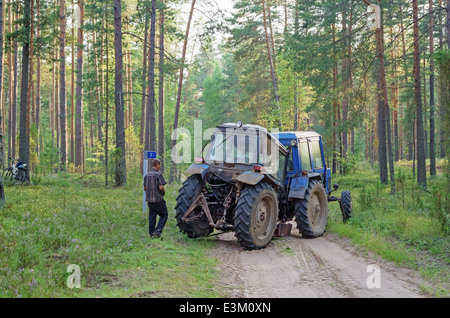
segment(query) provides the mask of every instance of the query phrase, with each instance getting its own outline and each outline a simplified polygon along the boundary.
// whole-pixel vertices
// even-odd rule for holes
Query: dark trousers
[[[168,213],[166,203],[165,201],[160,201],[162,202],[152,203],[148,202],[149,212],[149,234],[152,235],[156,235],[160,236],[163,230],[168,219]],[[157,225],[156,227],[156,219],[158,215],[160,219]]]

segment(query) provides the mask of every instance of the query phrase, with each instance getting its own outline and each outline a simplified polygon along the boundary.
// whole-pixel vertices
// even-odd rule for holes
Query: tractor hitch
[[[277,225],[274,235],[276,237],[284,237],[290,235],[292,228],[292,224],[284,222],[279,222]]]

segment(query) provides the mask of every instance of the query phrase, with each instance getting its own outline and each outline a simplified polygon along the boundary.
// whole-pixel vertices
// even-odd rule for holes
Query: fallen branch
[[[101,172],[101,170],[95,170],[97,171],[93,171],[86,173],[77,179],[80,180],[89,175],[94,174]]]

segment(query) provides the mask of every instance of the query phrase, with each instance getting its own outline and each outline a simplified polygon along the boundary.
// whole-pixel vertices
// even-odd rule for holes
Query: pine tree
[[[19,149],[19,160],[25,163],[28,168],[26,174],[25,181],[29,182],[30,178],[29,172],[30,162],[30,105],[27,98],[29,73],[30,42],[31,9],[31,0],[24,0],[23,15],[24,16],[22,32],[22,68],[20,104],[20,126]]]
[[[415,91],[416,113],[416,118],[417,124],[416,128],[417,144],[417,181],[423,188],[427,188],[425,158],[426,154],[425,149],[425,143],[423,123],[423,110],[421,90],[420,67],[420,48],[419,37],[418,4],[418,0],[413,0],[412,7],[413,5],[414,33],[414,71]]]
[[[115,170],[116,186],[125,186],[127,179],[125,149],[125,139],[124,116],[124,107],[123,84],[123,63],[122,40],[122,15],[121,0],[114,0],[114,23],[115,39],[114,43],[115,49],[115,88],[116,132],[116,165]]]
[[[67,156],[66,129],[66,85],[65,81],[66,79],[66,66],[65,43],[66,19],[65,0],[60,0],[60,100],[60,128],[61,134],[60,157],[60,168],[62,171],[66,170]]]

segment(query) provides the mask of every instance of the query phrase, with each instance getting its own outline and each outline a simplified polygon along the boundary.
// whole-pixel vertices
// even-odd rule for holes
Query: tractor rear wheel
[[[179,194],[176,200],[176,215],[177,225],[182,233],[186,233],[191,238],[205,237],[211,234],[214,229],[211,227],[207,218],[201,207],[196,207],[189,216],[189,218],[197,217],[195,221],[185,222],[182,221],[183,216],[189,209],[194,201],[200,194],[202,190],[202,183],[199,177],[195,175],[193,175],[186,180],[179,191]]]
[[[265,248],[270,242],[273,237],[278,217],[278,201],[276,193],[271,186],[265,183],[261,183],[254,186],[248,187],[242,191],[235,209],[234,224],[235,235],[238,241],[245,249],[250,250]]]
[[[298,228],[303,237],[310,238],[316,238],[322,236],[326,229],[328,218],[328,202],[325,190],[322,184],[316,180],[311,180],[305,194],[305,199],[301,200],[296,200],[295,205],[295,217]]]
[[[343,217],[343,222],[346,223],[352,216],[352,206],[351,193],[348,191],[343,191],[341,195],[341,199],[340,206]]]

